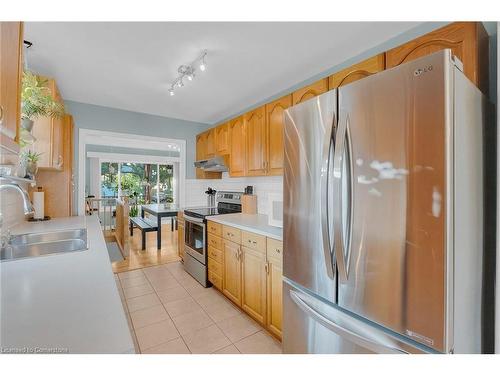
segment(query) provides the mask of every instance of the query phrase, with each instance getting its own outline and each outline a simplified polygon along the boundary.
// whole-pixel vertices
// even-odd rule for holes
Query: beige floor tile
[[[208,289],[205,290],[207,291],[192,296],[195,300],[196,301],[204,308],[212,305],[223,304],[227,304],[228,302],[227,298],[225,297],[220,293],[216,291],[212,288]]]
[[[170,318],[162,304],[150,307],[132,312],[130,315],[134,328],[138,329],[151,324],[170,319]]]
[[[148,282],[147,278],[143,275],[144,276],[140,276],[131,278],[122,279],[120,282],[122,287],[125,288],[147,284],[148,284]]]
[[[167,269],[161,268],[157,268],[150,270],[151,269],[146,269],[143,271],[146,276],[150,279],[157,278],[173,278],[173,276]]]
[[[164,305],[168,313],[172,318],[184,314],[195,311],[201,310],[201,306],[196,303],[191,297],[183,299],[166,303]]]
[[[244,354],[278,354],[282,353],[281,344],[264,331],[260,331],[252,335],[243,339],[235,344],[235,345],[240,352]]]
[[[168,290],[168,289],[179,288],[183,289],[181,285],[177,280],[172,277],[173,278],[158,278],[150,279],[151,284],[156,291],[158,292]]]
[[[130,271],[119,273],[118,274],[119,279],[121,280],[131,278],[139,277],[144,276],[144,275],[141,269],[137,269],[137,270]]]
[[[238,350],[234,345],[230,345],[217,351],[212,354],[241,354]]]
[[[219,302],[203,307],[203,308],[210,317],[210,318],[216,322],[220,322],[221,321],[241,314],[240,310],[232,306],[229,302],[223,301],[217,301]]]
[[[229,339],[234,343],[257,332],[261,330],[261,326],[248,317],[244,314],[240,314],[223,320],[217,323],[218,326]]]
[[[151,348],[147,349],[142,353],[146,354],[190,354],[190,352],[182,338],[177,338],[167,342]]]
[[[126,302],[130,313],[146,308],[161,304],[160,300],[159,299],[155,293],[145,295],[141,296],[132,298],[127,300]]]
[[[177,328],[181,335],[185,335],[214,324],[214,323],[211,319],[204,311],[200,309],[189,313],[180,315],[173,318],[172,319]]]
[[[170,320],[166,320],[156,323],[140,328],[135,331],[140,348],[142,352],[148,349],[159,345],[179,337],[179,334],[172,321]]]
[[[203,288],[199,283],[199,282],[189,275],[181,278],[178,278],[177,280],[183,287],[187,289],[192,288],[198,288],[199,291],[201,287],[202,288]]]
[[[157,293],[162,303],[166,304],[174,301],[183,299],[190,298],[190,296],[186,291],[186,290],[181,287],[177,288],[173,288],[162,291],[157,291]]]
[[[140,296],[154,292],[153,288],[148,283],[142,285],[134,286],[127,288],[123,288],[123,291],[126,299],[128,299]]]
[[[208,327],[204,328],[187,335],[183,336],[185,342],[192,353],[196,353],[200,354],[204,353],[207,354],[212,353],[229,345],[230,345],[230,341],[216,325],[213,325]]]

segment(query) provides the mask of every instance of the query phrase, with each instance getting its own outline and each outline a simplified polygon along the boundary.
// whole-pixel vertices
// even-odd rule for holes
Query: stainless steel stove
[[[219,191],[216,194],[217,207],[213,207],[189,208],[184,210],[185,230],[185,239],[184,243],[185,253],[184,266],[186,271],[192,275],[198,282],[205,287],[212,286],[208,279],[207,235],[206,228],[207,217],[209,216],[241,212],[241,200],[242,192]]]

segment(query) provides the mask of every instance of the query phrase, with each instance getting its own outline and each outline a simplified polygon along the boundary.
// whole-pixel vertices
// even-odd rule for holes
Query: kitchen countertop
[[[7,353],[30,350],[69,353],[135,353],[134,346],[113,273],[98,219],[96,215],[54,219],[46,222],[32,223],[25,222],[13,228],[12,234],[29,233],[82,228],[87,227],[88,250],[1,262],[0,267],[1,292],[0,319],[0,352]]]
[[[282,241],[283,237],[282,232],[282,228],[271,226],[268,223],[268,216],[261,214],[252,214],[235,213],[231,214],[227,214],[211,216],[207,217],[208,220],[222,224],[235,227],[239,229],[251,232]]]

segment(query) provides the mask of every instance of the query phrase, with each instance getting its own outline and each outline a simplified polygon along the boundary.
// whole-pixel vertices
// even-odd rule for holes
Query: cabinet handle
[[[60,154],[58,157],[58,166],[56,167],[61,168],[63,165],[63,158]]]
[[[269,274],[269,264],[267,261],[265,264],[265,270],[266,274]]]
[[[257,244],[257,242],[256,241],[252,241],[253,244]]]
[[[4,124],[3,123],[3,112],[4,114],[3,106],[0,105],[0,125]]]
[[[276,248],[275,250],[279,255],[281,251],[279,248]]]

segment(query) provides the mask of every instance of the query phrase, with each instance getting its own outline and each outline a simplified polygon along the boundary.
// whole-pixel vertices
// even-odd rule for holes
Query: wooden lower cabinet
[[[257,321],[263,325],[266,323],[266,268],[266,255],[265,251],[251,249],[246,247],[242,247],[242,260],[241,264],[242,270],[242,309]]]
[[[282,262],[275,258],[268,258],[267,269],[267,298],[266,302],[267,306],[267,315],[266,328],[273,334],[281,339],[282,335]]]
[[[224,264],[223,271],[223,294],[238,306],[241,306],[242,298],[241,281],[241,246],[228,240],[224,240],[223,245],[223,259]]]

